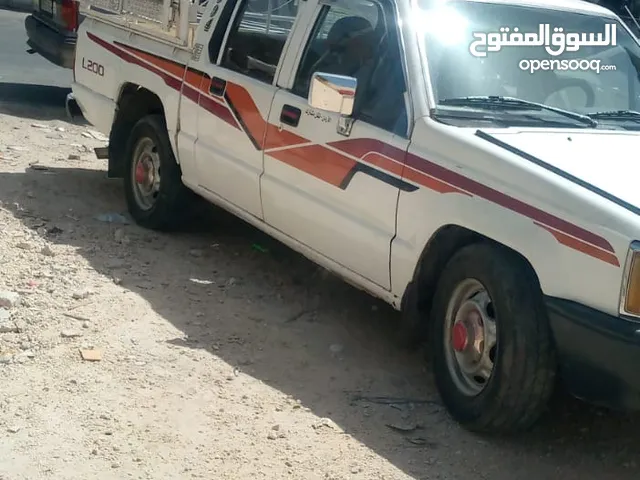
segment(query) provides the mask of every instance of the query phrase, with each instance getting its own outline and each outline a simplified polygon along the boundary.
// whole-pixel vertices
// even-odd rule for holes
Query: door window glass
[[[267,83],[273,83],[277,67],[285,44],[291,32],[298,10],[298,0],[244,0],[232,27],[224,51],[221,66],[239,72]]]
[[[385,2],[361,0],[344,4],[340,3],[324,6],[317,20],[302,57],[292,90],[296,94],[307,98],[313,73],[320,72],[344,75],[355,77],[358,82],[353,117],[392,132],[405,135],[407,128],[406,85],[393,6]]]

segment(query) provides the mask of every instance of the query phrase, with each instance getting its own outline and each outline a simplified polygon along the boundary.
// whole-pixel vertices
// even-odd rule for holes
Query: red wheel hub
[[[453,327],[452,332],[452,345],[454,350],[458,352],[464,351],[468,344],[469,339],[468,336],[468,331],[465,325],[461,322],[457,322]]]
[[[139,162],[136,167],[135,174],[135,179],[136,183],[140,184],[144,184],[147,178],[147,170],[142,162]]]

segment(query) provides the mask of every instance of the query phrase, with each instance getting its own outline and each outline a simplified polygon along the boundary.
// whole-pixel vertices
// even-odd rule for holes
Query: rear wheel
[[[526,429],[535,422],[543,411],[553,390],[556,369],[555,356],[546,311],[537,279],[526,262],[514,253],[490,244],[475,244],[463,248],[454,255],[445,268],[437,286],[432,312],[431,337],[435,379],[444,403],[451,414],[462,426],[473,431],[492,433],[504,433]]]
[[[180,168],[176,161],[170,144],[164,119],[161,115],[149,115],[139,120],[133,128],[127,143],[124,182],[125,193],[129,211],[137,223],[147,228],[159,230],[169,230],[178,228],[189,213],[194,194],[182,184]]]

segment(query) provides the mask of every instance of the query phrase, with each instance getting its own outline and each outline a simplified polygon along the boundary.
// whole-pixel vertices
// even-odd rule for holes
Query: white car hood
[[[530,131],[515,130],[511,131],[482,129],[482,132],[490,135],[498,140],[533,156],[635,207],[640,208],[640,132],[600,131],[589,130],[579,131],[573,130],[569,131],[547,130]]]

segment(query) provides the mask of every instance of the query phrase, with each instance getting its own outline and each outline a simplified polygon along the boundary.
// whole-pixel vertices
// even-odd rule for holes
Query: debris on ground
[[[186,232],[160,233],[141,228],[128,219],[121,181],[106,179],[106,161],[95,158],[93,148],[104,147],[104,135],[96,135],[92,127],[64,122],[64,108],[54,120],[42,120],[43,110],[21,117],[0,114],[0,303],[0,478],[10,480],[52,479],[69,480],[176,479],[255,480],[409,480],[416,479],[465,480],[480,477],[495,480],[585,479],[636,480],[640,474],[637,446],[640,418],[590,414],[588,409],[570,404],[568,416],[557,414],[524,439],[495,440],[469,434],[453,423],[442,407],[421,353],[403,351],[391,339],[400,315],[385,306],[373,308],[371,298],[289,250],[278,247],[278,255],[245,254],[267,252],[263,235],[217,209]],[[49,171],[34,171],[29,164],[46,166]]]

